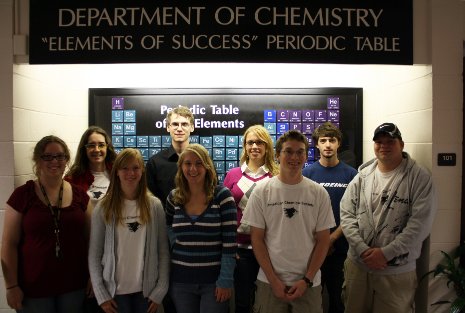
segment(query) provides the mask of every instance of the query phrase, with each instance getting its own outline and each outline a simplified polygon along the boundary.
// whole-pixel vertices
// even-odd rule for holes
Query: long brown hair
[[[276,163],[275,159],[275,155],[272,140],[267,130],[261,125],[251,125],[245,132],[243,136],[243,147],[241,156],[240,160],[240,164],[247,163],[248,159],[246,148],[246,138],[249,133],[254,133],[261,141],[265,142],[265,165],[273,176],[276,176],[279,172],[279,168]]]
[[[198,156],[206,170],[206,173],[204,183],[204,190],[207,199],[207,203],[213,199],[215,187],[217,186],[218,182],[217,176],[213,162],[209,156],[207,151],[202,145],[198,144],[189,144],[181,154],[179,158],[177,163],[178,169],[175,178],[175,182],[176,186],[174,194],[174,204],[185,204],[191,198],[191,194],[187,180],[184,176],[182,168],[183,161],[188,153],[193,153]]]
[[[102,201],[104,219],[107,224],[111,223],[114,218],[116,222],[122,223],[122,205],[124,200],[125,200],[123,191],[121,187],[121,181],[117,174],[119,170],[125,167],[132,161],[136,160],[142,170],[142,174],[137,191],[136,196],[137,206],[140,211],[140,220],[141,224],[147,224],[150,220],[150,205],[149,196],[146,179],[146,173],[142,156],[138,149],[126,148],[118,154],[111,170],[110,184],[106,194]]]
[[[88,137],[94,133],[102,135],[105,139],[107,146],[105,161],[105,167],[108,168],[112,165],[116,158],[116,153],[112,144],[110,136],[106,132],[105,130],[100,127],[96,126],[90,126],[83,134],[81,137],[74,162],[70,169],[66,174],[66,176],[73,177],[82,176],[90,167],[90,162],[87,156],[87,151],[85,146],[88,142]]]

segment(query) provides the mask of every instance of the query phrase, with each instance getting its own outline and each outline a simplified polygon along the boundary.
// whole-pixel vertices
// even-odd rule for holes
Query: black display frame
[[[312,109],[316,107],[323,108],[322,98],[336,98],[342,102],[340,111],[341,121],[340,127],[343,134],[343,141],[339,153],[340,159],[355,167],[359,166],[363,160],[363,88],[327,87],[319,88],[89,88],[89,125],[97,125],[105,129],[112,137],[112,107],[110,99],[119,98],[124,99],[124,109],[136,110],[137,129],[146,130],[141,135],[169,136],[166,130],[166,123],[161,127],[155,127],[155,125],[161,126],[161,121],[167,114],[161,110],[164,103],[171,108],[178,105],[184,105],[195,109],[194,105],[208,107],[223,105],[232,108],[236,104],[240,109],[251,111],[243,114],[245,119],[250,119],[253,123],[236,123],[240,128],[222,129],[223,134],[241,136],[247,127],[254,124],[264,124],[264,114],[260,110],[252,111],[267,102],[267,109],[280,111],[284,110],[289,111]],[[193,134],[202,136],[218,134],[218,130],[201,128],[197,127]],[[202,116],[194,114],[197,124],[197,119],[202,119],[202,123],[208,123],[219,116],[206,113]],[[143,118],[157,120],[154,125],[150,125]],[[221,114],[224,119],[231,121],[231,114]],[[136,109],[145,110],[143,114]],[[159,114],[154,110],[160,110]],[[317,100],[318,104],[312,103]],[[241,103],[245,101],[249,104]],[[262,116],[263,120],[258,116]]]

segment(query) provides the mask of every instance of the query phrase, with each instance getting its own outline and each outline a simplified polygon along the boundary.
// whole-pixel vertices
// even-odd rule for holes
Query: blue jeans
[[[255,283],[259,269],[259,265],[251,249],[238,248],[237,251],[238,258],[236,261],[236,266],[234,274],[235,294],[235,313],[250,313],[254,302],[255,288],[256,290]]]
[[[215,294],[216,284],[189,284],[172,282],[170,285],[170,294],[176,308],[176,311],[181,313],[228,313],[229,301],[221,302],[216,302]]]
[[[117,304],[117,309],[118,313],[146,313],[148,309],[149,305],[149,299],[146,298],[145,299],[141,291],[136,293],[120,295],[115,295],[114,299]]]
[[[85,296],[85,290],[81,289],[76,291],[67,293],[57,296],[53,297],[39,298],[24,298],[22,303],[23,307],[22,310],[17,310],[18,313],[82,313]]]

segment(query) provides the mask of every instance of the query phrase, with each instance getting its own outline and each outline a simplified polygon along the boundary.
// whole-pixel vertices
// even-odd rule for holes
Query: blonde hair
[[[264,164],[268,169],[273,176],[276,176],[279,172],[279,168],[275,161],[275,154],[272,139],[267,130],[261,125],[253,125],[248,128],[245,132],[243,136],[243,147],[240,159],[241,166],[245,162],[247,165],[248,157],[246,147],[246,139],[249,133],[254,133],[261,141],[265,142],[265,149]]]
[[[171,118],[173,114],[175,114],[184,117],[189,120],[189,121],[191,125],[194,125],[194,116],[190,109],[184,106],[179,106],[168,112],[166,119],[167,120],[167,124],[168,126],[171,122]]]
[[[104,219],[107,224],[111,223],[113,219],[119,223],[123,223],[122,216],[122,204],[125,199],[123,196],[124,194],[122,189],[120,179],[117,174],[119,170],[125,167],[132,161],[136,160],[142,170],[142,176],[140,180],[136,195],[137,206],[140,211],[140,224],[147,224],[150,220],[150,207],[149,194],[147,188],[146,173],[142,156],[138,149],[126,148],[118,154],[112,168],[109,187],[105,196],[102,200],[102,203]]]
[[[215,187],[217,186],[218,182],[217,176],[213,162],[209,156],[207,151],[202,145],[198,144],[189,144],[181,154],[177,163],[178,169],[175,178],[175,182],[176,186],[173,199],[175,204],[185,204],[191,198],[191,194],[187,180],[184,176],[182,168],[182,165],[187,154],[190,153],[194,153],[201,161],[203,166],[206,170],[205,178],[204,183],[204,191],[207,199],[207,203],[213,199]]]

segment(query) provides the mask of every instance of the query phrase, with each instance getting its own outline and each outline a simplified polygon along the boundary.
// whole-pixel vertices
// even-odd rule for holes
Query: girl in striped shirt
[[[236,206],[230,191],[225,187],[217,186],[217,177],[213,163],[204,147],[198,144],[190,144],[181,154],[178,161],[178,169],[175,179],[176,187],[167,198],[166,209],[166,217],[170,242],[172,250],[171,259],[170,293],[176,308],[177,312],[188,313],[228,313],[229,300],[232,294],[236,247]]]

